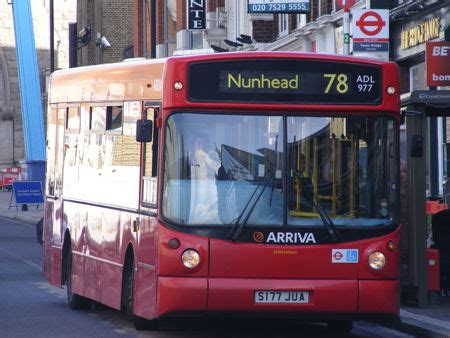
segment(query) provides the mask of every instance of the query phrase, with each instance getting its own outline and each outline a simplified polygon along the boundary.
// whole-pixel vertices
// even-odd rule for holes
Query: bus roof
[[[303,52],[289,51],[252,51],[250,52],[228,52],[208,54],[186,55],[181,55],[170,57],[167,60],[188,59],[191,61],[201,61],[223,59],[248,59],[257,58],[255,59],[264,58],[293,58],[319,60],[324,60],[359,63],[364,64],[381,65],[391,63],[395,64],[394,62],[368,58],[357,57],[349,55],[344,55],[328,53]]]
[[[174,80],[182,75],[186,76],[185,71],[187,64],[197,61],[211,61],[244,59],[296,59],[338,62],[380,66],[389,64],[388,68],[392,69],[398,66],[392,62],[366,58],[361,58],[332,54],[296,52],[284,52],[274,51],[265,52],[256,51],[252,52],[240,52],[218,53],[199,55],[193,55],[175,56],[163,59],[155,59],[149,60],[137,59],[124,62],[81,67],[57,71],[52,74],[50,85],[49,103],[94,102],[136,100],[162,100],[163,92],[163,73],[167,77],[166,80]]]
[[[164,64],[166,59],[157,59],[155,60],[139,60],[108,64],[73,68],[54,72],[51,76],[50,86],[49,103],[92,102],[130,100],[161,100],[162,96],[162,81]]]

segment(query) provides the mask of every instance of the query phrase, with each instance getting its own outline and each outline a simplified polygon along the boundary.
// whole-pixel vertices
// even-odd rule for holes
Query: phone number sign
[[[310,0],[248,0],[248,13],[306,13],[310,12]]]

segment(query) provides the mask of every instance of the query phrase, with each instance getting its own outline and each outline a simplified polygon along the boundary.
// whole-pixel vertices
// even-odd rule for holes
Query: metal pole
[[[45,171],[45,143],[44,126],[38,66],[33,27],[33,24],[30,1],[28,0],[12,2],[13,9],[15,40],[20,93],[25,152],[27,163],[28,175],[30,180],[41,181],[44,187]]]
[[[345,55],[349,55],[350,51],[349,42],[350,38],[350,12],[348,8],[344,8],[343,27],[343,54]]]
[[[429,175],[430,183],[430,191],[429,193],[431,198],[435,198],[439,197],[439,154],[438,129],[438,124],[437,117],[429,117],[429,131],[428,129],[429,137],[429,148],[428,146],[430,165]]]
[[[147,0],[142,0],[142,30],[143,34],[142,49],[143,49],[142,53],[143,57],[147,58],[147,23],[146,25],[147,19],[147,8],[148,8],[147,4]]]
[[[76,22],[74,23],[69,23],[69,66],[70,68],[75,67],[77,67],[77,48],[78,43],[77,34],[77,24]]]
[[[50,0],[50,68],[51,74],[55,69],[54,50],[54,0]]]
[[[428,149],[429,153],[430,168],[429,172],[430,186],[430,197],[434,198],[439,197],[439,171],[439,150],[441,149],[439,146],[440,141],[438,137],[438,122],[437,117],[429,117],[429,128],[428,132],[429,138],[429,145]],[[431,86],[428,88],[431,90],[435,90],[438,88]]]
[[[151,18],[151,23],[150,21],[151,27],[151,54],[151,58],[156,58],[156,0],[150,0],[150,4],[151,8],[150,7],[151,14],[150,12]]]
[[[413,285],[417,287],[417,299],[419,308],[428,306],[427,269],[427,258],[426,260],[428,230],[425,209],[426,192],[425,167],[424,153],[422,157],[411,157],[409,153],[407,159],[408,183],[408,193],[407,197],[408,209],[408,225],[410,229],[408,236],[410,245],[409,256],[409,266],[411,273]],[[411,139],[412,135],[422,135],[424,144],[422,148],[427,149],[427,123],[428,121],[426,117],[407,117],[406,125],[407,127],[407,146],[408,152],[411,148]],[[415,106],[413,110],[425,112],[424,107],[419,106]]]

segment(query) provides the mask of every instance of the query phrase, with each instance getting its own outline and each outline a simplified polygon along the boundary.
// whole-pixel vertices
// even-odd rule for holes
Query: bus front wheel
[[[81,296],[72,292],[72,261],[73,257],[71,248],[69,247],[68,251],[66,267],[66,281],[67,301],[70,308],[76,310],[87,310],[91,308],[92,302],[90,299]]]
[[[123,278],[121,307],[123,312],[128,316],[132,318],[136,330],[156,330],[158,327],[158,322],[156,319],[150,320],[145,319],[140,317],[133,314],[134,292],[134,283],[135,275],[134,262],[134,258],[132,254],[128,254],[126,258],[124,267],[123,272]]]

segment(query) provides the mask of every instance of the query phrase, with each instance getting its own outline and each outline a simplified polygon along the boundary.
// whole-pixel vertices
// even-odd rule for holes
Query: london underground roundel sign
[[[360,29],[362,33],[368,36],[374,36],[380,33],[383,27],[386,26],[386,21],[383,20],[379,13],[372,11],[367,11],[361,15],[358,21],[356,21],[356,26]]]
[[[347,10],[351,8],[356,2],[356,0],[336,0],[337,5],[342,8]]]

